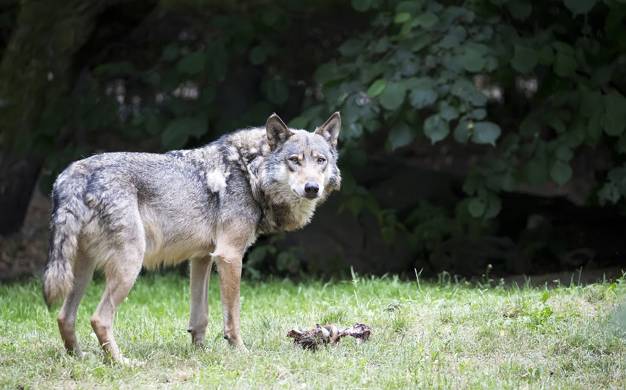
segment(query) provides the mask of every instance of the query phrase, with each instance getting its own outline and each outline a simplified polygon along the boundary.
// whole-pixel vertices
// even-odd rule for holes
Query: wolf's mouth
[[[312,200],[316,199],[319,195],[320,194],[305,194],[307,193],[302,194],[300,193],[296,190],[292,188],[292,192],[299,198],[302,199]]]

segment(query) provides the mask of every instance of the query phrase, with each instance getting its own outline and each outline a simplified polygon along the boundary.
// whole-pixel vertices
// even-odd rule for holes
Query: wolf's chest
[[[310,222],[313,216],[315,209],[315,202],[299,202],[297,203],[286,203],[274,204],[264,209],[264,214],[261,223],[260,229],[262,233],[268,233],[290,231],[300,229]]]

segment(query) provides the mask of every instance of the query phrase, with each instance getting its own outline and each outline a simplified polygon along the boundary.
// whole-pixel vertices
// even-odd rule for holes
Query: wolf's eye
[[[292,156],[288,158],[289,161],[297,165],[301,162],[300,161],[298,157],[299,156]]]
[[[323,157],[318,157],[317,160],[318,164],[324,164],[326,161],[327,160]]]

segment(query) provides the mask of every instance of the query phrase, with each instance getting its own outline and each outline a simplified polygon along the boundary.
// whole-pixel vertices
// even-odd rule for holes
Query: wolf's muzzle
[[[317,183],[309,182],[307,183],[306,183],[304,188],[305,192],[305,196],[310,199],[313,199],[317,197],[319,192],[319,186]]]

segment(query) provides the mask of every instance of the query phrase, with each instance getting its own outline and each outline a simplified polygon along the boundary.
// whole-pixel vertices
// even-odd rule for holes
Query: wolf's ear
[[[275,150],[276,148],[287,140],[293,134],[279,116],[274,112],[268,119],[266,123],[266,129],[268,142],[271,150]]]
[[[331,146],[336,147],[339,133],[341,126],[341,118],[339,112],[334,112],[325,123],[320,126],[315,130],[315,134],[322,136]]]

